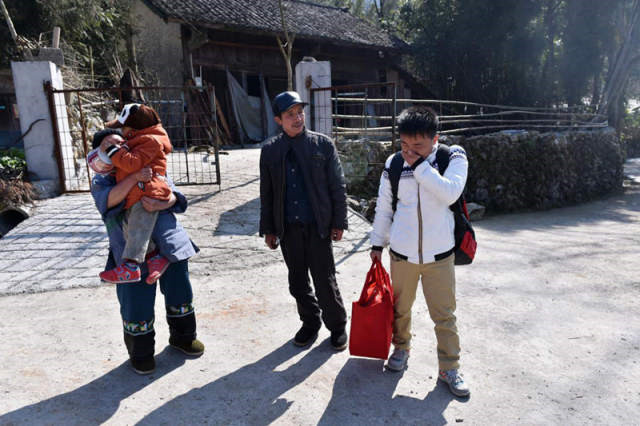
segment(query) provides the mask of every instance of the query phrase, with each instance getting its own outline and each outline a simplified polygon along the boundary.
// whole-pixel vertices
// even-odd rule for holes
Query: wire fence
[[[167,172],[176,185],[201,184],[220,184],[221,179],[219,165],[219,138],[216,116],[214,87],[170,87],[93,88],[54,90],[50,84],[45,84],[56,141],[56,155],[64,192],[89,191],[93,171],[88,168],[85,159],[90,148],[93,134],[104,127],[104,123],[114,118],[125,103],[143,98],[146,103],[157,111],[172,143],[173,151],[167,157]]]

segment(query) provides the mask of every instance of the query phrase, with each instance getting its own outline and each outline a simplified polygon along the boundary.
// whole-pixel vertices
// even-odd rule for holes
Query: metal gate
[[[132,93],[141,93],[146,103],[157,111],[173,145],[173,152],[167,156],[167,172],[176,185],[220,185],[221,181],[219,162],[219,139],[214,87],[183,87],[179,86],[114,88],[53,89],[50,83],[45,83],[44,88],[47,95],[55,140],[57,161],[63,192],[83,192],[89,190],[92,173],[85,161],[86,155],[91,148],[91,140],[94,133],[103,128],[104,122],[114,119],[124,103],[128,103]]]

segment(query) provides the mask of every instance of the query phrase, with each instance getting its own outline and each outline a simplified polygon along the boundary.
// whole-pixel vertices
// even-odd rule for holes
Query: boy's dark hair
[[[439,120],[436,113],[432,108],[424,106],[412,106],[402,111],[398,117],[397,124],[399,134],[411,136],[423,135],[433,139],[439,130]]]
[[[115,129],[107,128],[94,133],[92,141],[92,149],[94,149],[98,147],[104,139],[106,137],[110,135],[117,135],[123,137],[122,133],[120,129]]]

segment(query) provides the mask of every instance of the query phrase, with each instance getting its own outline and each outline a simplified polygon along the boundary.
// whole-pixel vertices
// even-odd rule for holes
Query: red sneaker
[[[146,253],[145,258],[145,262],[149,260],[151,258],[155,256],[159,255],[159,250],[157,249],[155,249],[151,251]]]
[[[113,269],[101,272],[99,275],[102,281],[109,283],[116,284],[120,284],[137,282],[141,280],[141,273],[139,267],[134,269],[130,267],[125,263]]]
[[[154,284],[166,270],[170,264],[169,260],[160,254],[159,254],[152,257],[147,260],[148,271],[149,271],[146,281],[147,284]]]

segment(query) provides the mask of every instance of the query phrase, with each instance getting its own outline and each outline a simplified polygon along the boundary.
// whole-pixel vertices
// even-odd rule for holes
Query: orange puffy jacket
[[[169,200],[171,191],[165,179],[167,163],[166,155],[172,151],[172,146],[168,136],[161,123],[153,126],[139,130],[134,130],[125,135],[127,143],[110,158],[116,168],[116,181],[119,182],[131,173],[135,173],[145,167],[151,167],[154,173],[152,180],[145,183],[140,182],[130,190],[126,198],[125,209],[130,208],[144,196],[160,200]]]

